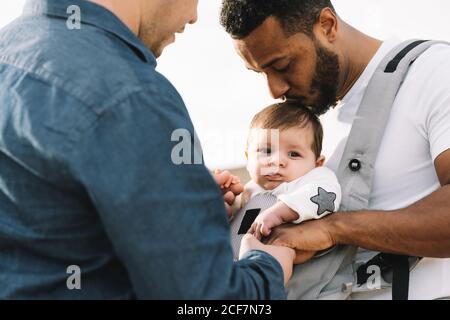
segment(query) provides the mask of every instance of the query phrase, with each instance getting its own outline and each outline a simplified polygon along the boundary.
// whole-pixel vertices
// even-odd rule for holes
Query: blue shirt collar
[[[87,24],[95,26],[115,35],[132,47],[141,60],[156,66],[156,59],[154,55],[130,29],[115,15],[107,9],[89,1],[83,0],[27,0],[23,12],[26,15],[37,15],[41,14],[50,16],[54,16],[66,19],[72,14],[67,12],[67,8],[72,5],[76,5],[80,7],[81,15],[81,24]]]

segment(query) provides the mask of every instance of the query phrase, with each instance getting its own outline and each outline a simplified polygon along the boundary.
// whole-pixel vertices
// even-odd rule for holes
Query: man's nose
[[[194,9],[194,11],[191,18],[189,22],[189,24],[195,24],[198,20],[198,4],[197,4]]]
[[[195,24],[197,22],[198,18],[197,12],[194,17],[193,15],[193,17],[189,22],[189,24]]]
[[[275,99],[279,99],[285,96],[289,90],[291,88],[290,87],[287,81],[286,81],[281,77],[274,75],[267,75],[267,80],[269,89],[271,96]]]

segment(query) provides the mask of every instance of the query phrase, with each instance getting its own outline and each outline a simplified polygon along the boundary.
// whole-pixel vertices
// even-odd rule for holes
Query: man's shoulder
[[[412,120],[415,126],[417,125],[421,126],[426,122],[430,115],[436,108],[440,108],[442,103],[450,99],[450,44],[438,43],[433,45],[417,58],[411,66],[399,92],[396,100],[397,112],[403,112],[408,118]]]
[[[420,56],[416,59],[411,67],[408,77],[405,81],[412,80],[415,82],[429,83],[428,87],[434,87],[438,88],[442,85],[445,87],[450,88],[450,81],[445,81],[450,79],[450,43],[435,43]]]
[[[50,21],[51,25],[45,25],[50,20],[42,18],[25,19],[24,18],[0,31],[0,69],[3,75],[2,84],[4,88],[13,87],[21,99],[21,106],[15,106],[15,110],[36,115],[31,121],[37,121],[35,125],[68,135],[75,139],[98,122],[108,110],[112,110],[119,105],[126,106],[129,100],[130,109],[134,107],[131,103],[163,108],[170,102],[185,115],[185,108],[181,98],[176,90],[166,78],[155,70],[155,63],[144,61],[125,43],[112,34],[84,24],[81,30],[68,30],[59,24],[58,20]],[[14,101],[4,95],[0,100],[7,104]],[[160,107],[153,102],[161,103]],[[40,119],[46,119],[44,124]]]
[[[0,32],[1,43],[0,48],[1,62],[30,76],[37,81],[45,83],[54,90],[62,90],[87,105],[97,109],[98,114],[100,108],[116,97],[126,95],[126,93],[147,90],[159,92],[161,88],[171,92],[176,91],[167,79],[155,70],[156,62],[148,62],[137,54],[135,49],[116,36],[104,30],[84,24],[82,30],[69,30],[63,26],[60,20],[24,19],[10,25],[7,29]]]
[[[431,59],[435,60],[435,59],[439,60],[446,56],[448,57],[448,55],[450,52],[450,41],[438,40],[427,50],[426,50],[422,56],[423,57],[427,57],[427,56]]]

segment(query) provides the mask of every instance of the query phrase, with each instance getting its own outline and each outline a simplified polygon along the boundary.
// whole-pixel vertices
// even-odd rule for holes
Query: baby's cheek
[[[261,186],[265,186],[266,183],[267,185],[267,182],[265,178],[259,174],[257,175],[256,175],[251,179]]]
[[[252,177],[253,178],[255,178],[255,176],[259,175],[261,170],[259,165],[256,161],[250,160],[249,161],[247,165],[247,169],[249,173]]]
[[[293,181],[303,176],[309,172],[314,169],[314,165],[309,164],[311,163],[299,161],[296,165],[297,166],[292,166],[290,171],[288,174],[289,182]]]

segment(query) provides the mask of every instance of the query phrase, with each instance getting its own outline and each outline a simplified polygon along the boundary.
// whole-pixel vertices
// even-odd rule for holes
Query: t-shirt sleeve
[[[444,152],[450,148],[450,60],[448,59],[450,52],[450,45],[438,44],[429,49],[422,56],[417,59],[422,61],[413,68],[416,68],[416,79],[415,88],[420,91],[416,93],[419,109],[411,111],[416,120],[419,125],[420,132],[429,143],[429,149],[433,162]]]
[[[427,123],[427,132],[430,145],[430,151],[432,156],[433,162],[445,151],[450,149],[450,85],[449,90],[447,96],[439,100],[433,107],[429,115]]]
[[[300,223],[305,221],[318,219],[335,212],[339,209],[342,195],[341,194],[341,189],[337,178],[333,172],[326,168],[320,168],[320,170],[316,169],[314,174],[299,180],[298,183],[294,184],[289,192],[278,197],[278,200],[284,203],[293,210],[299,214],[299,219],[293,222],[296,223]]]

